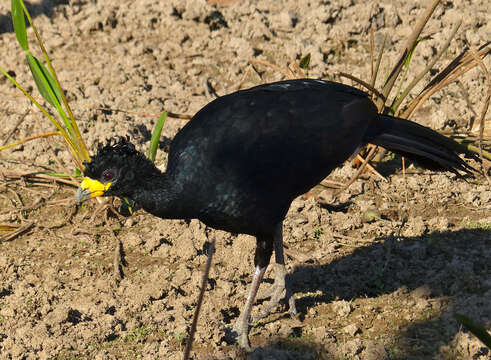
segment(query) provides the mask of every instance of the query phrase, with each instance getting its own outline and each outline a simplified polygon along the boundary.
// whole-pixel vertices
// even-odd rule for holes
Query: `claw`
[[[248,328],[249,326],[247,322],[245,327],[244,327],[241,319],[239,318],[231,329],[230,327],[224,327],[225,335],[225,340],[228,344],[232,344],[237,343],[239,346],[241,348],[248,352],[252,352],[253,349],[250,345],[248,337]]]
[[[290,284],[287,279],[287,272],[285,266],[282,264],[276,264],[276,273],[274,282],[272,286],[256,297],[259,299],[271,298],[270,299],[257,316],[253,317],[253,321],[256,321],[265,317],[269,315],[274,308],[278,305],[281,300],[286,297],[288,301],[289,307],[289,313],[292,318],[295,318],[297,312],[296,311],[295,300],[292,293]]]
[[[272,297],[275,291],[276,286],[275,287],[275,283],[268,288],[267,289],[260,292],[256,297],[257,300],[261,300],[268,299]]]
[[[249,342],[248,334],[249,330],[249,326],[248,321],[244,321],[239,317],[232,330],[232,334],[235,334],[236,337],[236,341],[240,347],[249,352],[253,351],[252,350],[252,349]]]

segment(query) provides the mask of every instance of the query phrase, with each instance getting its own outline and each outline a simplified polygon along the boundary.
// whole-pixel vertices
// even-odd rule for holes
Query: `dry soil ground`
[[[381,167],[388,183],[368,174],[324,208],[311,197],[296,199],[285,223],[285,244],[291,249],[307,255],[304,260],[288,260],[300,317],[295,320],[288,318],[285,307],[252,327],[253,359],[491,359],[490,351],[459,326],[452,315],[459,311],[491,329],[491,191],[484,177],[466,182],[449,173],[438,174],[410,167],[405,179],[399,171],[399,157]],[[212,231],[196,221],[163,221],[141,211],[123,221],[98,215],[90,221],[97,204],[89,203],[76,211],[73,201],[74,188],[48,182],[42,186],[25,180],[0,179],[0,224],[33,224],[24,234],[0,243],[0,359],[180,359],[197,297],[200,279],[209,244],[207,235],[217,237],[217,249],[197,333],[194,356],[198,359],[220,359],[245,357],[232,345],[225,344],[223,327],[232,323],[243,303],[251,276],[254,242],[251,237]],[[49,1],[27,1],[91,150],[97,141],[118,134],[129,134],[142,150],[147,148],[154,116],[164,110],[191,115],[214,98],[212,88],[220,95],[245,87],[282,78],[281,74],[261,65],[249,66],[250,57],[265,60],[281,66],[308,53],[312,55],[309,77],[332,78],[340,70],[368,80],[370,72],[368,30],[373,25],[377,49],[384,34],[388,34],[388,52],[381,66],[380,86],[427,1],[390,0],[383,2],[348,0],[207,1],[193,0]],[[467,45],[478,46],[491,38],[489,0],[454,0],[441,3],[424,33],[432,38],[420,44],[411,66],[411,74],[419,72],[442,44],[459,18],[464,23],[443,60],[444,65]],[[486,90],[484,73],[475,70],[433,97],[413,119],[438,130],[466,131],[478,117]],[[23,116],[30,106],[7,81],[0,79],[0,141],[13,141],[52,130],[36,109]],[[72,170],[69,156],[56,139],[48,143],[39,140],[0,154],[1,171]],[[21,84],[33,85],[10,25],[8,0],[0,3],[0,62]],[[123,242],[124,262],[122,281],[115,283],[113,268],[115,236]],[[162,149],[186,120],[169,119],[164,130]],[[330,180],[343,181],[355,171],[348,165],[332,174]],[[362,221],[365,210],[376,208],[382,217],[370,223]],[[156,162],[165,166],[166,152],[161,151]],[[52,150],[62,163],[54,162]]]

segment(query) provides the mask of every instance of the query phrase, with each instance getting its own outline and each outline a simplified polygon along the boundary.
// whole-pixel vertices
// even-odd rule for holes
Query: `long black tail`
[[[458,156],[459,153],[464,153],[466,157],[473,158],[479,161],[478,157],[453,140],[442,135],[433,130],[408,120],[393,117],[386,115],[380,115],[376,121],[373,121],[372,126],[367,135],[366,141],[385,148],[406,157],[431,170],[448,170],[457,174],[461,171],[467,174],[472,174],[475,169],[469,165]]]

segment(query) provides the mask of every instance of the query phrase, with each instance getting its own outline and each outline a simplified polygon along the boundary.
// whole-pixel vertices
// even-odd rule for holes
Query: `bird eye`
[[[104,181],[111,181],[113,179],[114,175],[112,172],[107,172],[103,174],[103,177]]]

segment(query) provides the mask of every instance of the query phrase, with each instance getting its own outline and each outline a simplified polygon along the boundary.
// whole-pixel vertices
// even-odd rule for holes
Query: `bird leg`
[[[263,277],[266,267],[262,268],[256,265],[254,272],[253,278],[247,299],[243,309],[240,314],[233,327],[233,331],[237,334],[237,341],[240,347],[244,348],[248,351],[251,351],[251,349],[248,337],[249,329],[249,323],[250,315],[256,294]]]
[[[257,298],[260,299],[271,298],[264,307],[258,316],[253,320],[257,320],[266,317],[278,304],[280,300],[286,296],[289,304],[289,312],[292,319],[296,314],[295,300],[291,288],[291,283],[287,277],[287,272],[285,264],[283,248],[282,227],[281,223],[277,228],[277,229],[274,235],[274,248],[276,264],[275,267],[275,279],[273,285],[267,290],[258,295]]]
[[[255,268],[248,296],[245,305],[233,327],[233,334],[239,345],[241,347],[248,351],[251,351],[248,335],[249,331],[249,321],[251,312],[256,296],[259,287],[271,257],[273,250],[273,245],[271,239],[261,238],[263,237],[257,237],[257,244],[254,261],[255,265]]]

